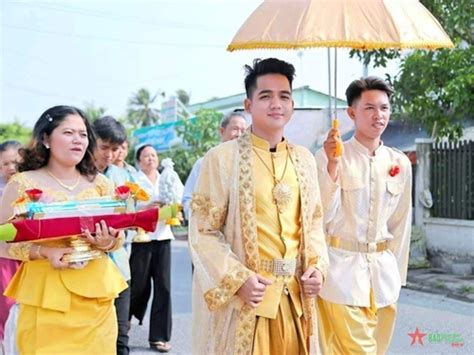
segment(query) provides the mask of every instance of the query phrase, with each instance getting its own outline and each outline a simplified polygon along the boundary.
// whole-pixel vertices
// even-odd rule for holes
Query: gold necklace
[[[79,175],[76,181],[73,185],[67,185],[65,184],[58,178],[48,169],[46,169],[47,173],[62,187],[69,191],[73,191],[78,185],[79,184],[81,175],[79,173]]]
[[[275,203],[279,212],[283,212],[284,208],[292,201],[292,191],[290,186],[282,181],[285,175],[287,168],[289,157],[289,153],[287,149],[287,155],[285,164],[284,169],[282,175],[280,179],[278,179],[273,171],[265,162],[261,156],[260,156],[255,148],[253,148],[255,154],[272,176],[274,180],[274,186],[272,190],[272,195]]]

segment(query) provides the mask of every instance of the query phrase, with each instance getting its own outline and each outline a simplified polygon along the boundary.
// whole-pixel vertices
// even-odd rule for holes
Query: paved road
[[[396,327],[389,354],[474,354],[474,305],[446,298],[442,296],[429,294],[403,289],[398,306],[398,315]],[[173,313],[172,354],[191,354],[191,265],[186,242],[182,241],[174,241],[172,249],[172,273]],[[132,322],[130,345],[133,354],[148,354],[153,353],[148,346],[148,315],[142,327]],[[428,333],[423,338],[424,345],[416,344],[410,345],[412,338],[407,334],[415,332],[417,327],[421,333]],[[462,340],[463,346],[453,346],[441,337],[453,335]],[[439,343],[429,342],[430,333],[432,338],[442,339]]]
[[[173,315],[172,344],[172,352],[169,354],[191,354],[191,286],[192,282],[191,263],[186,242],[176,240],[172,242],[172,298]],[[149,308],[141,327],[136,319],[132,320],[132,325],[130,333],[130,346],[132,354],[144,354],[157,353],[150,349],[148,344],[149,314]]]

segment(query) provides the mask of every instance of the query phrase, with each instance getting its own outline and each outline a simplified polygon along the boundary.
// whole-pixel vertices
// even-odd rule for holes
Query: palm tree
[[[176,89],[176,94],[179,100],[184,106],[188,106],[188,105],[190,101],[190,96],[191,96],[190,92],[188,92],[182,89],[178,89],[177,91]]]
[[[127,118],[127,122],[134,127],[140,127],[153,125],[159,123],[160,119],[160,111],[157,109],[152,107],[152,105],[155,101],[159,95],[164,96],[164,92],[159,91],[152,97],[150,93],[147,89],[141,88],[130,98],[128,103]]]
[[[93,102],[86,102],[83,110],[88,118],[93,122],[99,118],[103,116],[106,111],[106,108],[101,106],[97,107]]]

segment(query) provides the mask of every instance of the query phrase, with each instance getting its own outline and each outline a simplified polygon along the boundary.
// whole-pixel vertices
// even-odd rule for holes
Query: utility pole
[[[302,51],[298,51],[297,55],[298,55],[300,62],[300,70],[301,76],[302,90],[300,104],[301,107],[304,107],[305,103],[305,90],[304,79],[303,62],[303,58],[304,52]]]

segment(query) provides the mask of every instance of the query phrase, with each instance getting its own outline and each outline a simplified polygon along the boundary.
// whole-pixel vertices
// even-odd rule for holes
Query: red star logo
[[[427,333],[422,333],[417,327],[414,333],[408,333],[408,334],[412,339],[411,344],[409,345],[413,345],[417,342],[418,342],[422,345],[424,345],[423,341],[423,337],[427,335]]]

